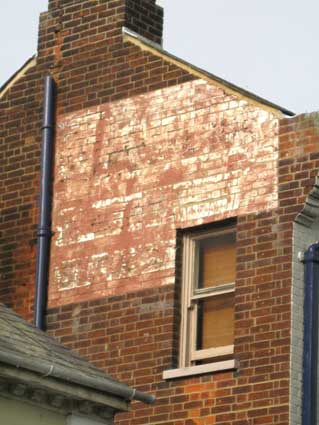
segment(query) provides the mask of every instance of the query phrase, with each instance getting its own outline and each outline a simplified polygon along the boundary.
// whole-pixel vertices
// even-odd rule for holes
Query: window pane
[[[235,239],[235,233],[226,233],[228,234],[217,235],[213,237],[197,241],[199,265],[198,288],[205,288],[212,287],[227,283],[235,282],[236,264]]]
[[[198,304],[198,331],[197,350],[225,346],[233,344],[234,330],[234,292],[224,294],[217,296],[211,297],[208,299],[201,300]]]

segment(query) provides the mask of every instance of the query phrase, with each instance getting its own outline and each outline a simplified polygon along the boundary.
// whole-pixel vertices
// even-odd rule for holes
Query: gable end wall
[[[58,90],[53,225],[48,321],[49,332],[62,342],[114,376],[141,390],[157,394],[157,402],[151,407],[134,403],[133,411],[116,418],[120,425],[154,424],[179,425],[248,425],[267,424],[288,425],[300,406],[298,393],[292,386],[291,328],[293,295],[292,288],[292,253],[293,223],[313,185],[319,163],[318,114],[312,114],[279,121],[273,114],[243,101],[130,43],[123,43],[121,27],[129,22],[122,1],[51,0],[48,12],[41,14],[37,64],[12,86],[0,101],[4,126],[0,129],[1,192],[0,251],[1,299],[29,320],[32,313],[39,171],[40,133],[42,101],[42,77],[50,72],[57,80]],[[239,370],[163,382],[162,372],[177,365],[179,329],[179,245],[176,240],[177,230],[210,223],[234,216],[238,216],[238,235],[235,322],[235,356],[240,362]],[[136,30],[152,32],[158,42],[160,37],[161,13],[152,0],[140,0],[139,7],[150,5],[155,25],[142,28],[140,17],[135,17]]]

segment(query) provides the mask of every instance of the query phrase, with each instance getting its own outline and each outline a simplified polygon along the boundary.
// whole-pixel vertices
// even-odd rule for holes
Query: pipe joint
[[[53,233],[51,232],[50,228],[38,228],[37,235],[37,236],[42,237],[52,237]]]

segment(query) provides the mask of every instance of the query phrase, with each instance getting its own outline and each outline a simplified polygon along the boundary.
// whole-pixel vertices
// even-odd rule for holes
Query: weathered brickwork
[[[50,68],[59,85],[58,112],[62,113],[93,106],[113,100],[138,94],[158,88],[180,83],[193,78],[186,72],[127,43],[123,43],[122,28],[128,26],[142,36],[146,36],[154,42],[161,43],[163,9],[156,5],[154,0],[135,0],[61,1],[49,1],[49,12],[41,14],[39,46],[40,64],[43,56],[46,61],[50,60]]]
[[[26,76],[22,77],[0,100],[0,188],[0,282],[0,299],[28,319],[32,316],[31,308],[33,300],[34,272],[37,215],[36,208],[36,199],[38,191],[39,177],[39,160],[41,137],[41,73],[31,69]]]
[[[58,121],[56,168],[55,174],[53,224],[55,235],[53,239],[49,298],[51,306],[78,300],[89,299],[174,283],[175,273],[176,229],[189,227],[249,212],[274,208],[277,202],[277,118],[268,113],[235,98],[201,80],[191,82],[120,101],[62,116]]]
[[[141,390],[156,394],[157,402],[150,407],[134,402],[132,411],[117,418],[118,425],[162,424],[171,425],[300,425],[302,338],[302,268],[296,257],[316,236],[317,226],[304,228],[296,219],[307,215],[307,203],[319,166],[319,122],[318,113],[280,120],[280,112],[262,106],[175,65],[170,61],[123,40],[122,27],[126,26],[156,43],[161,43],[163,13],[153,0],[49,0],[49,10],[41,15],[37,62],[1,97],[0,162],[1,166],[0,231],[1,299],[30,320],[32,312],[37,212],[36,205],[39,183],[39,157],[41,133],[42,76],[51,72],[58,87],[53,198],[53,231],[50,268],[48,327],[52,335],[115,377]],[[180,230],[236,217],[237,221],[237,273],[235,297],[235,357],[239,362],[239,370],[164,381],[162,371],[177,367],[180,312]]]
[[[160,42],[159,32],[162,25],[162,9],[156,6],[154,0],[137,1],[138,7],[135,12],[140,16],[130,16],[131,4],[124,7],[125,1],[53,1],[49,1],[49,11],[41,14],[39,30],[38,53],[35,64],[0,97],[1,115],[0,142],[1,156],[1,184],[0,207],[1,212],[0,269],[1,282],[0,299],[28,319],[32,318],[35,267],[37,209],[40,176],[39,167],[41,136],[42,96],[42,80],[44,75],[53,74],[57,82],[59,93],[57,111],[75,110],[115,99],[129,96],[176,84],[193,79],[191,75],[133,46],[122,43],[122,26],[134,21],[134,29],[147,36],[153,33],[153,41]],[[148,28],[142,25],[143,13],[147,15]]]
[[[243,303],[239,298],[237,333],[242,326],[250,333],[250,343],[242,331],[236,340],[236,355],[241,361],[240,372],[237,376],[231,372],[226,372],[164,382],[162,378],[162,371],[173,366],[173,339],[175,314],[174,309],[174,288],[171,284],[160,288],[155,288],[119,296],[59,307],[51,310],[48,318],[51,333],[59,337],[63,343],[76,350],[106,371],[140,389],[157,394],[157,401],[153,406],[145,407],[135,403],[133,412],[117,417],[118,424],[156,424],[163,423],[171,425],[208,424],[287,424],[288,383],[286,363],[289,355],[285,350],[282,340],[272,343],[272,339],[262,328],[267,313],[260,306],[261,301],[254,301],[255,307],[250,320],[257,320],[258,325],[253,327],[249,320],[241,318]],[[279,301],[272,309],[279,319],[285,316]],[[260,218],[260,225],[267,218]]]
[[[155,406],[137,410],[118,419],[119,423],[128,424],[148,423],[191,424],[297,424],[300,418],[294,397],[300,397],[300,389],[293,387],[289,377],[295,373],[291,368],[292,276],[292,252],[293,222],[304,206],[305,199],[312,187],[318,166],[318,131],[315,124],[318,116],[312,115],[281,121],[279,160],[279,184],[273,203],[265,206],[263,211],[251,214],[245,209],[231,213],[238,216],[238,247],[235,312],[235,356],[240,362],[239,374],[227,373],[215,374],[194,378],[163,382],[161,375],[163,370],[176,366],[178,311],[174,287],[169,281],[156,287],[159,281],[154,279],[150,288],[141,292],[133,292],[139,287],[127,287],[116,296],[53,309],[49,319],[53,334],[62,336],[64,342],[68,344],[114,375],[144,390],[156,393],[158,401]],[[210,217],[190,215],[190,221],[175,223],[175,228],[209,222],[227,216],[227,207],[225,211],[212,209],[217,214]],[[85,323],[85,331],[76,329],[70,330],[73,319],[76,324]],[[291,132],[290,137],[294,144],[295,150],[289,145],[289,155],[287,150],[286,135]],[[99,341],[93,335],[95,327],[100,328]],[[104,318],[94,319],[97,312],[98,308]],[[136,370],[129,367],[130,361],[136,366]],[[112,204],[104,197],[106,207]],[[134,285],[138,280],[126,279]],[[84,292],[78,292],[78,297],[83,297]],[[198,80],[193,86],[203,84]],[[210,193],[205,184],[205,193]],[[165,232],[161,232],[161,243]],[[82,305],[85,313],[81,316]],[[112,353],[108,352],[110,345]]]

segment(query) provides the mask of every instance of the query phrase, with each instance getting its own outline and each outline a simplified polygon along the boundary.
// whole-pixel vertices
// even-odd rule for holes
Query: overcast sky
[[[296,112],[308,112],[319,109],[319,60],[318,56],[319,26],[319,0],[162,0],[158,0],[165,7],[165,21],[164,48],[172,53],[238,85]],[[0,0],[0,64],[0,86],[36,51],[38,18],[39,12],[47,9],[48,0]]]

